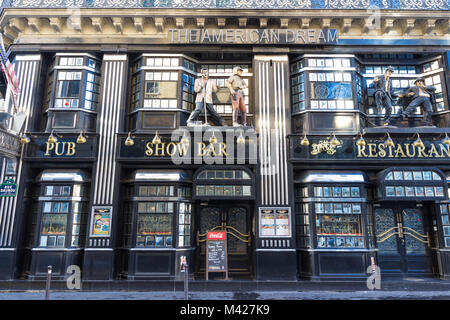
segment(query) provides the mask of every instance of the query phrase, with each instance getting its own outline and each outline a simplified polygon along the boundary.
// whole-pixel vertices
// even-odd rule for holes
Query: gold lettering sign
[[[149,142],[146,145],[145,155],[148,157],[164,157],[168,156],[170,157],[175,155],[180,156],[188,155],[189,145],[181,142],[172,142],[166,143],[164,142],[156,144]],[[197,142],[197,152],[196,156],[202,157],[205,156],[228,156],[226,149],[226,144],[222,142],[213,143],[207,144],[203,142]]]
[[[74,142],[58,142],[54,143],[50,142],[46,142],[46,151],[44,155],[47,156],[51,156],[51,152],[52,152],[57,156],[71,156],[75,155],[76,151],[75,146],[76,148],[76,143]]]
[[[365,146],[357,145],[357,158],[398,158],[402,159],[411,158],[450,158],[450,147],[443,144],[436,145],[431,143],[429,147],[423,146],[416,147],[411,143],[398,143],[393,146],[387,146],[383,143],[367,143]]]

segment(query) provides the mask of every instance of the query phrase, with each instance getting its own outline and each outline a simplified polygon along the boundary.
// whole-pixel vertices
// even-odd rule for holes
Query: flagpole
[[[17,107],[14,92],[11,87],[11,85],[9,81],[7,81],[8,83],[7,90],[9,90],[13,105],[13,111],[15,115],[17,112]],[[6,51],[3,40],[3,35],[4,34],[0,33],[0,38],[2,49]],[[6,76],[6,65],[5,65],[2,60],[2,68]],[[7,59],[6,56],[5,58]]]
[[[17,112],[17,108],[16,103],[15,96],[12,90],[11,88],[10,90],[10,85],[8,85],[8,90],[9,88],[11,98],[13,103],[13,110],[15,115]]]

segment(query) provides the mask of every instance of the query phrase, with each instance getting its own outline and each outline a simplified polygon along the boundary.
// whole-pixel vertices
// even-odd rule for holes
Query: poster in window
[[[336,247],[345,247],[345,244],[344,237],[336,237]]]
[[[322,247],[320,248],[326,247],[325,237],[318,237],[318,247]]]
[[[275,234],[275,219],[274,210],[262,210],[261,213],[260,223],[261,225],[261,236],[274,236]]]
[[[279,236],[290,236],[289,214],[289,210],[277,209],[276,212],[276,235]]]
[[[92,212],[92,217],[91,224],[92,222],[91,231],[91,236],[102,237],[109,237],[111,232],[112,207],[93,207]]]
[[[155,246],[158,247],[164,247],[164,237],[162,236],[155,236]]]

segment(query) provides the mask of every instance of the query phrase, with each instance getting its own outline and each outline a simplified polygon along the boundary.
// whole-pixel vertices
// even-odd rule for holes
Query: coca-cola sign
[[[226,234],[225,236],[225,231],[216,231],[214,232],[208,232],[208,240],[225,240]]]

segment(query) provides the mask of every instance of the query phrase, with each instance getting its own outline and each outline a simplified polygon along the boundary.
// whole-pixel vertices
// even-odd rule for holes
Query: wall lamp
[[[237,139],[237,143],[239,144],[243,144],[245,143],[245,139],[243,135],[243,131],[241,129],[239,137]]]
[[[309,140],[307,138],[306,134],[305,134],[302,139],[300,143],[302,146],[309,146],[310,144]]]
[[[413,145],[416,147],[424,147],[424,144],[420,138],[420,136],[418,132],[417,134],[417,138],[414,142]]]
[[[190,142],[190,141],[186,133],[186,131],[184,131],[183,136],[180,141],[181,143],[185,144],[189,144]]]
[[[21,136],[20,141],[22,144],[26,144],[30,143],[31,140],[25,133]]]
[[[210,139],[209,138],[209,143],[212,144],[217,142],[217,139],[215,135],[214,130],[213,133]]]
[[[156,131],[155,135],[152,141],[153,144],[160,144],[161,142],[161,140],[158,134],[158,131]]]
[[[334,131],[332,134],[332,136],[330,140],[330,144],[334,146],[338,146],[342,143],[336,138]]]
[[[59,140],[58,139],[54,133],[54,130],[52,130],[50,136],[48,138],[47,142],[50,143],[55,143]]]
[[[396,145],[395,144],[390,136],[389,132],[388,134],[387,132],[387,139],[385,140],[384,145],[388,147],[392,147]]]
[[[131,136],[131,132],[128,132],[128,135],[125,141],[125,146],[129,147],[134,145],[134,141]]]
[[[86,138],[83,134],[83,132],[82,130],[77,138],[76,143],[81,144],[86,143]]]
[[[448,146],[450,146],[450,139],[447,134],[446,132],[445,135],[445,136],[443,140],[442,139],[442,143]]]
[[[359,133],[360,137],[357,141],[356,143],[358,146],[362,146],[362,147],[366,146],[366,142],[363,137],[363,133],[361,132]]]

